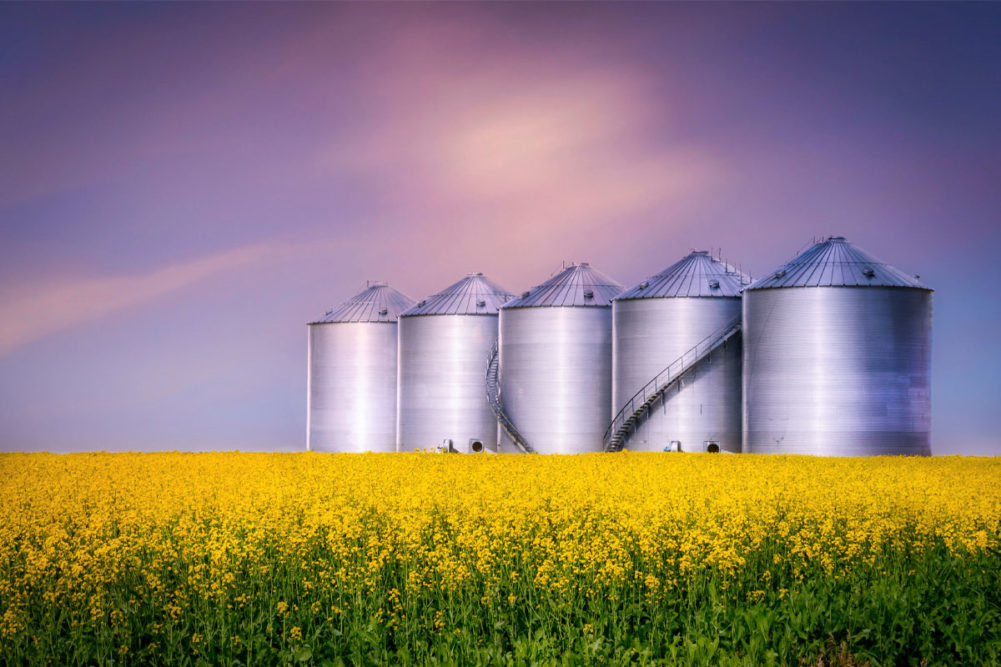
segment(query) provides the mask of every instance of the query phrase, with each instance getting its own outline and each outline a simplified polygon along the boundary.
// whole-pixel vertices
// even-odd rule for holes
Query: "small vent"
[[[863,270],[863,275],[866,277],[871,279],[875,276],[875,272],[872,268],[867,268]]]
[[[386,308],[384,308],[380,310],[379,309],[378,314],[381,316],[386,316],[388,313],[388,309]]]
[[[521,293],[521,298],[526,298],[530,295],[530,291],[525,291]]]
[[[643,281],[638,286],[640,290],[647,289],[645,288],[649,287],[649,282],[645,281]]]
[[[588,289],[583,292],[584,297],[587,299],[591,299],[595,296],[593,290]]]
[[[422,307],[426,304],[426,300],[421,300],[417,305],[418,307]]]
[[[783,277],[787,274],[785,270],[779,270],[774,274],[774,278],[778,279]]]
[[[712,289],[719,289],[720,286],[719,281],[714,279],[709,281],[709,287]]]
[[[486,304],[485,300],[477,300],[476,302],[476,306],[482,308],[483,306],[484,308]]]

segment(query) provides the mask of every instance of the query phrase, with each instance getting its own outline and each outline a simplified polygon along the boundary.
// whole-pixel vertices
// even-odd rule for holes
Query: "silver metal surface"
[[[529,307],[605,307],[610,305],[611,299],[622,291],[622,286],[604,274],[590,267],[589,263],[579,263],[566,268],[545,282],[525,292],[518,298],[503,305],[505,309]]]
[[[309,325],[309,409],[307,450],[337,452],[391,452],[396,450],[397,323],[391,322],[366,322],[322,323]]]
[[[917,278],[876,259],[848,243],[844,237],[831,237],[817,243],[788,263],[752,284],[748,289],[792,287],[856,286],[865,287],[909,287],[928,289]]]
[[[731,343],[736,344],[742,330],[742,315],[736,317],[691,348],[658,374],[632,396],[615,415],[605,433],[604,440],[606,452],[620,451],[625,441],[635,430],[638,424],[650,417],[651,408],[664,401],[669,392],[680,390],[682,380],[690,377],[692,371],[713,353]],[[708,440],[703,443],[707,451],[719,451],[720,445],[718,441]],[[680,441],[670,441],[670,446],[664,451],[680,451]]]
[[[611,416],[611,309],[607,307],[549,307],[509,308],[505,306],[500,310],[499,365],[501,397],[509,418],[536,452],[566,454],[602,451],[603,435]],[[500,451],[511,452],[521,451],[504,434]]]
[[[309,324],[343,322],[395,322],[398,316],[416,303],[414,300],[384,283],[370,283],[367,288],[339,306],[327,312],[324,316]]]
[[[467,453],[473,443],[480,442],[485,449],[496,451],[498,426],[487,402],[485,373],[491,349],[497,338],[499,316],[495,315],[422,315],[401,317],[399,324],[399,374],[397,452],[436,448],[445,440],[451,440],[458,451]]]
[[[745,452],[847,456],[892,454],[930,455],[930,359],[931,291],[926,288],[831,286],[769,288],[773,284],[765,281],[744,291],[743,447]],[[856,279],[853,270],[841,274],[848,283]],[[803,275],[817,275],[805,270]]]
[[[612,414],[617,413],[627,401],[667,367],[705,339],[741,316],[741,301],[739,297],[703,297],[627,298],[613,301],[613,357]],[[652,405],[646,419],[641,419],[624,444],[625,448],[635,451],[663,451],[670,448],[673,442],[680,442],[681,451],[704,451],[709,442],[716,442],[722,451],[741,452],[741,340],[739,334],[692,367],[662,399]]]
[[[503,434],[506,443],[514,445],[522,453],[536,453],[534,449],[525,439],[510,419],[500,394],[499,377],[499,345],[495,344],[491,351],[486,374],[486,391],[488,403],[492,412],[498,423],[500,430],[498,435]]]
[[[617,296],[615,300],[660,298],[671,297],[739,297],[742,289],[751,282],[750,277],[742,273],[735,267],[712,257],[705,251],[695,251],[656,275],[650,277]]]
[[[307,419],[307,450],[333,452],[396,451],[397,316],[416,302],[384,283],[371,283],[367,288],[308,326]]]
[[[401,314],[405,316],[428,315],[496,315],[500,306],[515,297],[504,288],[484,277],[482,273],[473,273],[438,293],[424,300]]]
[[[399,326],[397,441],[397,451],[435,448],[450,440],[454,449],[461,452],[496,451],[498,428],[486,398],[486,364],[498,335],[498,308],[514,296],[479,273],[474,273],[421,302],[401,315]]]

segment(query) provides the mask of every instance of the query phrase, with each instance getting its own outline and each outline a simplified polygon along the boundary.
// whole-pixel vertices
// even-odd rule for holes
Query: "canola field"
[[[626,453],[573,456],[459,456],[428,454],[4,454],[0,464],[0,663],[13,664],[682,664],[1000,664],[1001,652],[1001,459],[828,458]]]

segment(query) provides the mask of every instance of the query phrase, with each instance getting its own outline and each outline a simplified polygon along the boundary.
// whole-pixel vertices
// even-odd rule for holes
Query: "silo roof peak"
[[[474,273],[431,296],[401,314],[405,317],[424,315],[495,315],[502,304],[514,297],[504,288],[484,277],[482,273]]]
[[[844,237],[831,237],[816,243],[791,261],[749,286],[747,290],[794,287],[896,287],[928,289],[918,278],[877,259],[847,242]]]
[[[368,287],[310,324],[355,322],[396,322],[398,316],[414,304],[414,300],[383,282],[370,283]]]
[[[622,286],[604,274],[590,267],[589,263],[579,263],[565,268],[559,273],[543,283],[525,292],[518,298],[504,304],[503,309],[529,307],[609,307],[612,299],[622,290]]]
[[[751,278],[732,265],[710,256],[707,251],[692,251],[691,253],[661,272],[648,278],[617,296],[616,301],[635,299],[701,297],[739,297],[742,289],[751,282]]]

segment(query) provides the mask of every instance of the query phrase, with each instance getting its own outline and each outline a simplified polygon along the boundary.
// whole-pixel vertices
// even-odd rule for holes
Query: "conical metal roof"
[[[901,287],[927,289],[917,278],[878,260],[848,243],[844,237],[831,237],[815,244],[790,262],[747,287],[748,290],[794,287],[837,287],[841,286],[864,287]]]
[[[503,309],[529,307],[609,307],[613,298],[622,291],[622,286],[607,276],[594,269],[587,263],[573,264],[543,283],[525,292],[518,298],[504,304]]]
[[[632,299],[695,297],[739,297],[742,289],[751,282],[751,278],[731,265],[712,257],[705,251],[693,251],[689,255],[662,271],[617,296],[616,301]]]
[[[415,304],[414,300],[385,283],[372,283],[365,290],[351,298],[336,308],[329,311],[321,318],[309,324],[355,322],[395,322],[400,314]]]
[[[422,301],[402,314],[400,316],[437,315],[496,315],[499,308],[514,296],[502,287],[484,277],[482,273],[469,274],[469,275],[438,293]]]

